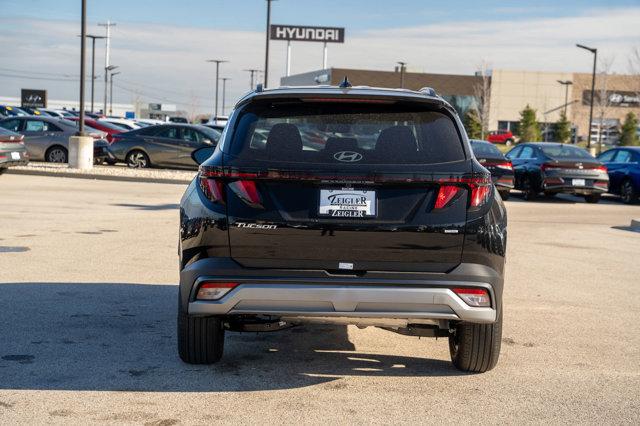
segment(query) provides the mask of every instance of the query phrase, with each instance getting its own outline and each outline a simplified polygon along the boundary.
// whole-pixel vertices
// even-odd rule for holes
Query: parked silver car
[[[68,139],[78,132],[77,124],[68,120],[51,117],[37,116],[22,116],[20,117],[11,117],[0,120],[0,127],[24,135],[24,142],[31,160],[64,163],[68,162]],[[94,138],[94,158],[98,164],[106,160],[114,158],[109,149],[109,144],[104,140],[106,133],[86,126],[84,131]]]
[[[208,127],[197,125],[170,123],[161,125],[151,126],[115,135],[110,149],[118,161],[125,162],[131,168],[162,167],[168,167],[196,169],[198,165],[192,160],[192,154],[195,150],[207,146],[216,146],[221,133]]]

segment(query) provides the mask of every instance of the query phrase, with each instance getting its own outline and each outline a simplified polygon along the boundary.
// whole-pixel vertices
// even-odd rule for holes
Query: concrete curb
[[[152,183],[175,184],[187,184],[191,182],[191,179],[181,179],[161,178],[141,177],[109,175],[85,173],[65,172],[55,172],[35,169],[27,170],[23,169],[9,168],[4,174],[32,175],[41,176],[59,177],[85,179],[119,181],[133,182]]]

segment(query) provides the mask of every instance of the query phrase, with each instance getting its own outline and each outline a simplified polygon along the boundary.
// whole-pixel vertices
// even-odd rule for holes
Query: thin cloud
[[[392,70],[397,60],[408,61],[410,70],[441,73],[470,74],[483,59],[497,68],[520,69],[546,71],[589,71],[591,57],[574,46],[576,42],[593,45],[604,55],[615,56],[614,72],[627,73],[627,60],[633,48],[640,43],[640,6],[631,8],[591,10],[576,16],[505,21],[444,22],[416,27],[348,32],[345,44],[329,45],[329,65],[337,67]],[[120,85],[128,90],[117,90],[117,102],[131,102],[136,95],[145,100],[178,103],[182,108],[195,103],[204,111],[212,102],[214,86],[214,67],[204,61],[210,58],[221,58],[231,61],[221,66],[221,76],[232,78],[228,87],[227,105],[249,90],[247,68],[262,68],[264,60],[264,35],[262,31],[239,31],[119,22],[113,33],[112,63],[120,66]],[[0,43],[3,47],[3,63],[18,69],[64,74],[78,74],[78,23],[52,20],[10,20],[0,18]],[[292,43],[292,73],[298,73],[320,69],[322,64],[322,45],[318,43]],[[284,73],[286,49],[286,43],[273,41],[271,45],[270,85],[275,85]],[[50,99],[76,99],[78,87],[68,82],[41,81],[38,86],[49,89]],[[34,80],[0,77],[0,94],[17,96],[20,87],[34,87]],[[103,44],[98,42],[96,56],[100,75],[103,65]],[[91,25],[89,31],[101,34],[103,29]]]

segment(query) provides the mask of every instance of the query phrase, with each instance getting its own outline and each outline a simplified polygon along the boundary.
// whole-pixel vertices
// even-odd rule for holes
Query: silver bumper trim
[[[291,317],[391,318],[408,319],[460,320],[478,323],[493,323],[496,319],[496,308],[480,308],[469,306],[450,289],[442,287],[416,287],[352,285],[327,285],[243,283],[218,301],[191,300],[188,307],[189,314],[198,315],[262,314]],[[490,292],[493,302],[495,299],[490,284],[469,283],[468,286],[485,287]]]

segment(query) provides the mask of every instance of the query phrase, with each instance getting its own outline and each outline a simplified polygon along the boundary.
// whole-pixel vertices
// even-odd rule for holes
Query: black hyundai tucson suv
[[[496,366],[501,344],[503,275],[506,244],[506,211],[489,173],[472,155],[465,131],[455,110],[431,89],[416,91],[343,86],[300,87],[253,91],[238,102],[217,147],[194,153],[194,159],[207,158],[182,198],[180,213],[180,284],[178,310],[178,350],[183,361],[196,364],[214,363],[222,357],[225,331],[272,331],[306,323],[343,324],[378,327],[410,336],[448,337],[452,362],[463,371],[484,372]]]

